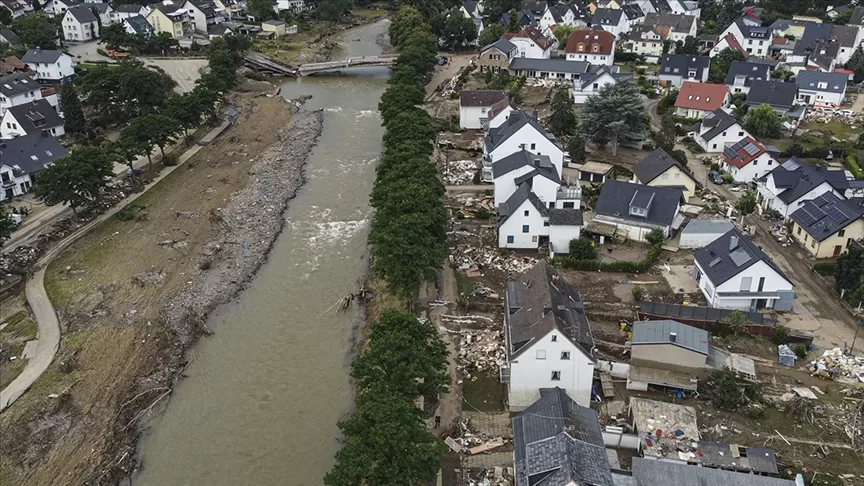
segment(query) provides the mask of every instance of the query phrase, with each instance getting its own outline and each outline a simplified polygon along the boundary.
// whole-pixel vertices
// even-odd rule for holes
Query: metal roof
[[[707,356],[709,351],[709,335],[707,331],[672,320],[656,320],[652,321],[637,321],[633,325],[632,345],[647,344],[670,344],[690,350]]]
[[[705,466],[745,472],[751,472],[774,475],[778,475],[778,470],[774,450],[743,446],[735,444],[712,442],[703,440],[699,442],[697,450],[700,454],[700,463]]]
[[[670,304],[658,302],[644,302],[640,304],[639,311],[640,315],[647,315],[664,316],[676,319],[685,320],[695,320],[713,322],[724,321],[733,311],[724,309],[718,309],[710,307],[696,306],[686,306],[678,304]],[[773,325],[775,321],[765,318],[765,315],[757,312],[743,312],[748,318],[751,323],[758,325]]]
[[[778,266],[757,246],[735,229],[733,229],[715,240],[705,247],[694,252],[694,259],[711,283],[716,287],[739,274],[759,261],[763,261],[779,275],[791,284],[792,282]]]
[[[770,78],[770,71],[771,67],[769,65],[744,61],[733,61],[727,73],[725,81],[725,85],[733,85],[736,77],[741,76],[745,77],[744,86],[750,86],[753,80],[766,80]]]
[[[632,474],[636,481],[640,485],[687,486],[697,485],[702,486],[795,486],[795,481],[724,470],[705,467],[696,467],[684,464],[634,457],[632,463]]]
[[[682,234],[708,234],[721,235],[726,233],[733,228],[732,224],[726,220],[716,220],[694,219],[683,229]]]

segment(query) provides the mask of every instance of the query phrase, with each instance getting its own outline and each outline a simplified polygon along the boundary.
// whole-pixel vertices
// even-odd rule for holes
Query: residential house
[[[794,156],[782,164],[776,167],[765,176],[757,181],[757,202],[760,214],[766,210],[776,211],[784,220],[802,206],[805,201],[811,200],[823,194],[830,192],[843,197],[851,184],[844,171],[806,165]]]
[[[765,81],[753,80],[745,102],[751,109],[766,104],[770,106],[782,117],[786,119],[784,126],[790,129],[795,127],[803,117],[807,106],[797,104],[798,90],[798,85],[775,80]]]
[[[733,116],[721,109],[718,109],[713,112],[706,115],[696,126],[692,135],[695,141],[708,153],[719,153],[724,151],[727,145],[733,144],[750,135],[743,127]]]
[[[683,41],[689,36],[695,37],[697,34],[697,18],[689,15],[669,13],[650,13],[645,16],[644,23],[645,25],[668,28],[669,32],[667,39],[672,42]]]
[[[507,91],[499,91],[487,90],[473,91],[463,90],[460,94],[460,128],[465,129],[480,129],[488,126],[489,112],[492,106],[503,100],[509,100],[509,96]]]
[[[151,12],[147,14],[146,18],[153,28],[156,34],[164,32],[169,34],[173,39],[180,39],[190,34],[195,28],[187,11],[183,9],[183,4],[179,5],[175,3],[170,5],[162,3],[163,4],[156,4]]]
[[[753,138],[748,136],[732,146],[727,147],[724,151],[723,170],[730,174],[736,182],[751,183],[762,177],[776,167],[774,156],[767,151],[765,147]]]
[[[541,201],[543,206],[550,208],[556,208],[557,192],[561,184],[561,174],[551,161],[548,156],[535,154],[525,149],[522,149],[495,162],[492,167],[494,186],[494,204],[496,208],[507,202],[523,182],[530,181],[528,188]],[[570,209],[576,208],[576,204],[570,205]]]
[[[29,74],[21,72],[14,73],[0,77],[0,118],[4,115],[7,109],[16,106],[29,103],[32,101],[42,99],[41,87]]]
[[[616,484],[613,480],[605,446],[598,419],[594,410],[576,403],[563,389],[556,387],[542,393],[539,400],[532,404],[521,414],[512,420],[516,486],[532,486],[539,484],[537,478],[542,478],[542,484],[550,486],[580,485],[609,486]]]
[[[770,72],[771,67],[766,64],[741,61],[733,61],[727,73],[725,83],[729,88],[730,92],[735,93],[748,93],[752,82],[756,80],[761,81],[771,81]]]
[[[551,164],[546,160],[542,160],[528,172],[516,179],[516,189],[507,200],[497,206],[499,248],[522,249],[533,249],[548,248],[551,255],[569,253],[569,242],[580,237],[583,224],[583,217],[579,205],[580,191],[578,186],[568,187],[554,183]],[[562,197],[547,204],[540,200],[535,190],[541,193],[557,190],[551,194]],[[496,193],[501,184],[496,180]],[[499,163],[508,163],[512,156]],[[569,205],[571,207],[553,207]],[[537,159],[531,159],[535,164]]]
[[[811,22],[792,19],[778,19],[771,24],[770,29],[773,31],[773,38],[789,36],[795,39],[801,39],[804,34],[805,27]]]
[[[19,105],[8,108],[0,121],[0,139],[5,140],[28,134],[41,132],[45,131],[56,137],[60,137],[65,134],[63,120],[54,108],[44,98],[25,104]]]
[[[533,17],[529,11],[522,10],[516,12],[517,20],[516,24],[523,28],[532,25],[539,25],[539,19]],[[507,31],[510,25],[510,16],[509,12],[503,12],[499,18],[498,23],[500,25]]]
[[[20,38],[12,31],[8,29],[0,29],[0,42],[5,42],[11,46],[15,46],[20,44]]]
[[[496,73],[502,70],[507,70],[511,60],[515,58],[518,51],[516,45],[504,38],[484,47],[481,52],[477,62],[481,72],[485,72],[491,70]]]
[[[668,0],[631,0],[627,2],[638,6],[646,15],[650,13],[672,13],[673,10]]]
[[[633,457],[632,462],[632,470],[629,476],[621,480],[628,480],[632,482],[620,484],[679,486],[706,485],[741,486],[799,486],[804,484],[804,480],[801,474],[797,475],[798,480],[788,480],[757,474],[745,474],[732,469],[739,469],[732,464],[743,462],[740,458],[746,457],[748,464],[751,457],[760,457],[760,449],[753,450],[753,454],[741,455],[741,449],[736,447],[737,457],[731,454],[716,454],[722,458],[724,463],[730,463],[730,467],[700,467],[674,462],[655,460],[651,458]],[[706,453],[699,451],[702,456]],[[699,441],[700,445],[705,442]]]
[[[665,42],[668,38],[670,31],[668,27],[662,27],[645,24],[634,25],[629,34],[629,39],[624,45],[622,49],[625,52],[630,52],[646,56],[646,62],[657,62],[662,55]]]
[[[610,164],[593,161],[589,161],[577,167],[579,180],[584,182],[601,184],[605,183],[607,179],[613,179],[614,165]]]
[[[643,24],[645,19],[646,14],[642,10],[637,4],[627,4],[620,6],[624,14],[631,26],[636,25]]]
[[[612,33],[594,29],[587,30],[577,30],[569,35],[565,49],[567,61],[584,61],[596,65],[606,65],[611,66],[614,60],[615,42],[615,37]]]
[[[848,200],[844,199],[832,192],[826,192],[813,199],[803,202],[799,208],[791,214],[792,226],[790,234],[809,254],[817,258],[829,258],[838,256],[846,251],[851,241],[864,238],[864,199],[857,198]]]
[[[541,260],[533,267],[507,283],[505,302],[505,343],[507,354],[507,366],[501,372],[508,386],[509,407],[511,411],[523,410],[542,397],[540,390],[559,387],[564,390],[571,399],[583,407],[590,406],[596,352],[593,337],[580,293],[555,273],[545,260]]]
[[[708,55],[713,58],[725,50],[728,49],[739,52],[746,57],[750,55],[741,45],[734,35],[733,33],[727,33],[725,36],[718,38],[718,40],[712,48]]]
[[[766,308],[782,311],[791,310],[795,294],[792,282],[778,266],[756,245],[737,230],[733,229],[705,247],[694,252],[694,262],[693,275],[700,289],[711,307],[747,311]]]
[[[200,33],[204,33],[208,32],[208,27],[225,21],[224,11],[218,8],[212,0],[186,0],[182,7],[188,14],[191,22],[195,30]]]
[[[732,229],[733,225],[728,221],[724,219],[717,219],[713,220],[703,219],[692,219],[681,232],[679,243],[679,248],[684,249],[696,249],[706,246]]]
[[[134,4],[121,4],[117,5],[116,9],[110,13],[112,19],[112,23],[122,23],[125,19],[138,16],[145,17],[149,12],[151,8],[140,5]]]
[[[103,2],[87,2],[86,5],[89,6],[94,15],[96,15],[101,23],[102,26],[110,25],[115,22],[112,16],[113,12],[113,8],[107,3]]]
[[[310,9],[310,5],[307,4],[305,0],[277,0],[274,9],[278,12],[287,11],[295,15],[303,12]]]
[[[707,82],[710,64],[710,57],[685,55],[681,55],[669,55],[663,56],[659,73],[659,79],[666,82],[673,87],[680,87],[685,80],[701,82]]]
[[[653,187],[666,187],[681,190],[685,202],[695,195],[695,191],[698,185],[696,179],[690,171],[660,147],[637,162],[632,169],[634,176],[633,182]]]
[[[617,9],[597,8],[594,12],[589,26],[593,29],[601,30],[609,33],[618,38],[622,33],[629,31],[630,26],[630,22],[624,14],[623,10]]]
[[[127,33],[131,35],[141,35],[148,36],[153,34],[154,30],[146,18],[140,15],[127,17],[122,20],[122,23]]]
[[[68,82],[74,77],[75,71],[73,59],[70,55],[58,50],[45,50],[37,48],[28,50],[26,54],[22,57],[22,61],[26,63],[35,74],[35,78],[41,83],[50,84],[58,84]]]
[[[504,123],[497,127],[491,127],[484,138],[483,173],[483,180],[488,183],[493,181],[492,167],[498,160],[524,149],[538,155],[547,155],[555,167],[557,173],[561,174],[565,156],[564,150],[560,146],[554,136],[538,123],[535,115],[530,115],[517,109],[511,113]]]
[[[99,20],[93,12],[90,4],[82,4],[68,9],[64,15],[62,21],[64,39],[70,42],[87,42],[99,38]]]
[[[840,16],[848,14],[851,15],[852,11],[852,7],[848,5],[843,5],[839,6],[828,6],[826,9],[826,17],[827,17],[833,20]]]
[[[739,18],[723,31],[719,36],[721,40],[731,33],[741,46],[745,49],[747,53],[757,56],[768,56],[773,36],[771,27],[767,27],[748,25],[743,19]]]
[[[846,64],[849,60],[857,48],[864,43],[864,28],[848,25],[832,25],[831,37],[839,46],[839,50],[836,57],[836,64]]]
[[[272,32],[274,37],[277,38],[287,35],[287,25],[285,21],[279,20],[268,20],[261,23],[261,27],[263,32],[267,33]]]
[[[600,65],[592,65],[585,61],[569,61],[562,59],[540,59],[514,58],[510,61],[509,70],[511,76],[524,76],[530,79],[554,79],[562,81],[569,80],[577,80],[587,73],[592,72],[592,68],[599,69]]]
[[[554,42],[546,37],[536,28],[532,26],[526,26],[518,33],[509,33],[504,35],[504,38],[508,40],[517,47],[516,57],[532,59],[549,59],[554,47]]]
[[[460,7],[461,12],[465,18],[473,18],[482,17],[483,13],[483,6],[481,1],[472,1],[463,1]]]
[[[707,331],[672,320],[634,321],[631,342],[631,366],[667,369],[678,371],[684,370],[698,373],[704,370],[709,351],[709,335]]]
[[[573,79],[573,104],[584,104],[589,96],[597,95],[602,87],[611,84],[616,84],[623,81],[633,81],[633,73],[619,73],[615,72],[609,67],[603,65],[599,70],[581,75],[579,79]]]
[[[508,99],[499,101],[491,106],[487,118],[487,130],[500,128],[499,127],[507,122],[511,114],[519,111],[517,106],[510,101],[509,96]]]
[[[4,58],[0,58],[0,76],[5,76],[10,74],[19,72],[34,75],[34,74],[28,65],[15,56],[8,56]]]
[[[666,237],[671,236],[673,229],[678,227],[684,221],[678,212],[683,195],[681,190],[672,188],[650,186],[612,180],[607,180],[604,184],[595,207],[595,214],[591,224],[586,229],[591,230],[592,225],[614,237],[619,237],[646,243],[646,237],[653,229],[660,229]]]
[[[842,73],[810,71],[799,71],[796,79],[796,83],[798,87],[798,101],[810,105],[814,105],[817,107],[830,107],[835,108],[840,106],[845,99],[845,95],[848,77]]]
[[[0,8],[4,8],[10,12],[13,19],[18,18],[34,11],[33,4],[25,0],[0,0]]]
[[[786,64],[793,73],[797,73],[802,70],[810,70],[814,69],[826,72],[831,72],[836,66],[841,47],[839,43],[828,40],[809,40],[801,39],[796,41],[792,53],[786,56]]]
[[[225,23],[208,26],[208,36],[211,40],[217,37],[221,37],[234,35],[234,32],[229,23],[225,21]],[[286,35],[287,33],[287,26],[286,29]]]
[[[68,155],[67,150],[52,136],[45,132],[36,132],[0,142],[0,201],[10,199],[27,193],[31,188],[38,172],[57,160]]]
[[[860,5],[855,7],[852,11],[848,24],[854,26],[860,26],[858,27],[864,26],[864,5]]]
[[[591,19],[590,12],[582,5],[576,2],[556,5],[547,4],[546,9],[539,20],[539,24],[541,31],[546,31],[557,25],[565,25],[575,27],[587,27]]]
[[[58,16],[63,17],[68,9],[82,4],[82,0],[47,0],[43,6],[43,11],[48,18],[53,18]]]
[[[779,472],[774,451],[755,447],[747,447],[735,444],[712,442],[700,439],[697,449],[697,455],[702,466],[709,468],[716,468],[748,474],[779,477]]]
[[[684,81],[680,89],[674,105],[676,109],[676,115],[688,118],[695,118],[700,119],[710,112],[728,106],[730,98],[728,88],[725,84],[720,84],[702,83],[690,81]]]

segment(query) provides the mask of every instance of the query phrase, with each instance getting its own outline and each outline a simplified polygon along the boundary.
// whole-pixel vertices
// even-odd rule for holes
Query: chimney
[[[669,341],[673,343],[675,343],[677,340],[677,333],[675,332],[670,332],[669,335]]]
[[[730,237],[729,250],[731,251],[737,248],[739,243],[738,238],[737,236],[732,236]]]

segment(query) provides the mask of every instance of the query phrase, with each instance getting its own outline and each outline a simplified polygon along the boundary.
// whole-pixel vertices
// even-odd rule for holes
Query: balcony
[[[4,189],[11,188],[15,188],[16,184],[15,180],[2,180],[2,183],[0,183],[0,187]]]
[[[557,192],[557,200],[581,200],[582,191],[580,186],[561,186]]]

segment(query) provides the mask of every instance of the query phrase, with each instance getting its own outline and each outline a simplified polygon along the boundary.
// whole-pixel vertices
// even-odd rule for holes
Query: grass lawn
[[[499,382],[498,376],[485,373],[475,375],[476,380],[465,379],[462,384],[463,406],[463,410],[472,410],[484,412],[497,412],[506,411],[505,403],[506,389],[505,385]]]
[[[853,135],[858,133],[857,131],[846,125],[838,121],[833,121],[828,123],[822,123],[810,122],[801,124],[800,128],[813,131],[829,132],[839,139],[844,140],[848,140]]]

